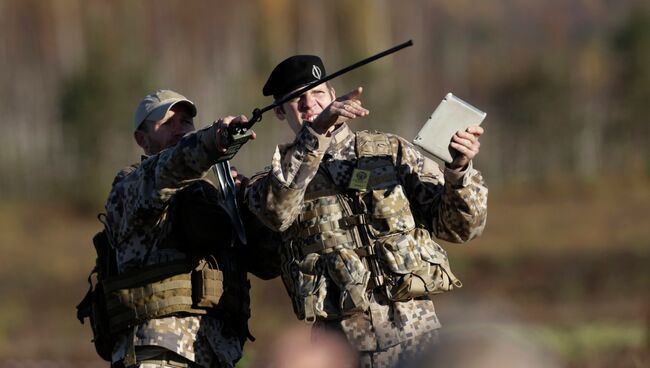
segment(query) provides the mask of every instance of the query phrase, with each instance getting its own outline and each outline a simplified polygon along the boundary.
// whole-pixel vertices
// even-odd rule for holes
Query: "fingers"
[[[332,103],[331,108],[333,113],[349,119],[353,119],[365,116],[369,114],[369,110],[365,109],[358,98],[363,92],[363,87],[357,87],[357,88],[338,98]]]
[[[455,133],[449,145],[460,153],[457,161],[464,164],[474,158],[479,153],[480,147],[480,143],[479,138],[484,132],[483,128],[479,126],[470,126],[466,130],[457,132]]]
[[[369,114],[369,110],[365,109],[358,100],[346,100],[344,101],[337,101],[333,102],[331,109],[334,114],[351,119],[365,116]]]
[[[363,88],[361,87],[357,87],[357,88],[338,98],[336,99],[338,100],[342,100],[357,99],[363,92]]]
[[[484,129],[480,126],[471,126],[467,128],[466,131],[467,132],[476,136],[479,137],[484,133]]]
[[[247,123],[248,121],[247,117],[243,115],[238,115],[240,116],[235,117],[231,120],[230,124],[236,124],[243,125]],[[255,132],[251,130],[251,134],[252,134],[251,138],[252,140],[256,139],[256,134]]]
[[[243,125],[248,122],[247,116],[242,115],[237,116],[227,116],[219,119],[213,123],[216,127],[216,137],[217,149],[221,152],[225,152],[227,148],[229,134],[228,133],[228,128],[231,124],[234,125]],[[256,139],[256,135],[254,131],[251,131],[251,139]]]
[[[242,124],[248,122],[248,121],[247,117],[243,115],[240,115],[235,117],[233,116],[227,116],[218,120],[219,123],[220,121],[222,125],[227,127],[231,124]]]
[[[362,87],[358,87],[345,95],[336,99],[322,111],[312,124],[312,127],[320,134],[327,132],[332,126],[345,121],[369,115],[369,110],[363,107],[360,100],[356,98],[361,95],[363,91]]]

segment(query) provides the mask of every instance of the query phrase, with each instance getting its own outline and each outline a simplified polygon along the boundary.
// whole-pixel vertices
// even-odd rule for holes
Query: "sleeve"
[[[487,215],[487,198],[488,190],[484,183],[481,173],[474,168],[472,163],[462,170],[452,170],[446,167],[442,170],[434,161],[422,155],[413,145],[401,138],[394,136],[390,137],[396,157],[399,179],[405,189],[415,216],[428,227],[437,238],[451,242],[460,243],[465,242],[480,235],[485,227]]]
[[[117,178],[114,183],[106,205],[107,218],[111,224],[112,238],[119,244],[138,228],[150,228],[160,221],[164,211],[173,195],[178,191],[194,181],[203,177],[205,173],[216,161],[220,155],[216,147],[216,129],[214,125],[189,134],[182,138],[178,144],[144,160],[141,165],[127,174]]]
[[[283,232],[294,222],[301,210],[305,192],[308,185],[315,175],[325,152],[332,138],[318,134],[305,124],[291,144],[278,146],[273,156],[271,168],[267,171],[252,178],[246,195],[249,208],[265,225],[276,231]]]

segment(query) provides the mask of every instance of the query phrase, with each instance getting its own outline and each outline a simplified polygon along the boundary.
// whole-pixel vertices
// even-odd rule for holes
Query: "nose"
[[[300,104],[299,106],[301,111],[305,111],[309,109],[313,104],[314,102],[314,98],[308,93],[307,93],[300,97]]]
[[[188,128],[189,128],[187,124],[184,123],[182,119],[173,119],[172,124],[172,130],[175,135],[179,134],[183,135],[187,133]]]

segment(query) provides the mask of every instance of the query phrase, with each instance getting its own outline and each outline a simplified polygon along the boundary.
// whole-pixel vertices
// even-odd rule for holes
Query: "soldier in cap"
[[[479,151],[479,138],[484,130],[476,126],[457,132],[450,143],[459,153],[451,164],[441,167],[417,151],[409,142],[393,134],[364,131],[353,132],[346,122],[370,114],[359,99],[363,89],[358,88],[339,98],[330,84],[322,84],[275,109],[276,116],[287,123],[296,135],[292,143],[277,146],[270,170],[252,177],[246,196],[250,209],[269,227],[281,233],[282,277],[298,318],[314,324],[311,335],[317,340],[320,331],[338,332],[359,352],[361,367],[392,367],[418,353],[436,338],[440,325],[430,296],[460,287],[461,283],[451,272],[445,251],[432,239],[437,238],[458,243],[465,242],[481,234],[486,222],[487,189],[481,175],[473,166],[472,160]],[[325,68],[319,56],[297,55],[282,61],[271,73],[263,89],[264,96],[271,95],[277,100],[298,89],[325,76]]]
[[[232,367],[241,356],[243,343],[250,336],[246,323],[250,315],[248,270],[265,279],[276,275],[272,254],[277,253],[268,230],[235,202],[235,185],[227,162],[216,163],[225,149],[219,134],[231,124],[240,124],[246,121],[246,117],[224,117],[204,129],[195,130],[193,119],[197,112],[195,104],[182,95],[171,90],[160,90],[145,97],[137,107],[134,118],[134,138],[145,154],[141,162],[121,170],[114,181],[106,205],[105,230],[115,264],[115,276],[104,281],[110,329],[115,340],[110,353],[113,366],[138,367]],[[227,175],[208,181],[208,171],[215,163]]]

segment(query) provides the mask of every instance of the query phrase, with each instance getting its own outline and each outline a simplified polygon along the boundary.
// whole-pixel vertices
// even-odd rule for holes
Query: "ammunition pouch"
[[[98,254],[97,262],[88,278],[90,287],[84,298],[77,306],[77,317],[82,325],[87,317],[91,326],[95,348],[99,356],[109,362],[117,336],[128,328],[154,318],[159,318],[174,315],[206,315],[218,310],[228,310],[228,306],[223,304],[221,299],[224,293],[223,274],[214,259],[194,261],[186,260],[148,266],[116,275],[115,267],[108,262],[113,256],[104,231],[95,236],[93,240]]]
[[[104,280],[104,290],[106,301],[106,307],[109,317],[109,327],[111,333],[116,333],[130,327],[151,319],[180,314],[191,314],[196,315],[207,314],[209,310],[217,306],[223,293],[223,276],[222,272],[202,259],[197,266],[182,261],[150,266]]]
[[[450,291],[463,285],[451,271],[447,256],[444,250],[430,238],[429,232],[424,229],[418,228],[409,233],[397,235],[376,241],[377,250],[385,277],[385,287],[387,296],[394,301],[404,301],[425,296]]]

